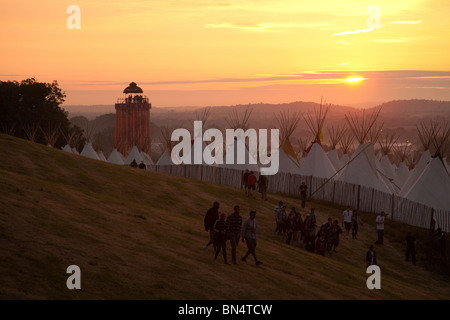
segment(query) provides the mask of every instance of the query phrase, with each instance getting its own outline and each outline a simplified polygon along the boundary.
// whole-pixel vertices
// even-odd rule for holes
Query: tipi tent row
[[[126,159],[115,147],[107,159],[104,155],[102,151],[96,152],[90,142],[86,142],[81,153],[79,155],[96,160],[103,161],[119,165],[130,165],[134,159],[138,165],[142,162],[147,166],[153,165],[153,162],[151,158],[148,154],[144,152],[140,152],[136,145],[131,149]],[[61,149],[69,153],[78,154],[77,150],[75,148],[71,148],[69,144],[68,144]]]

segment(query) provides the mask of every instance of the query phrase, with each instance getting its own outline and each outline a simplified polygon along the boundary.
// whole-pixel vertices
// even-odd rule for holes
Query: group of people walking
[[[263,263],[257,259],[256,252],[256,244],[257,226],[255,218],[257,212],[253,210],[249,212],[249,218],[242,224],[243,219],[240,213],[240,207],[235,205],[232,213],[227,216],[224,212],[219,214],[220,202],[215,201],[212,208],[209,209],[206,214],[204,220],[204,225],[205,229],[210,235],[210,241],[202,248],[207,249],[212,243],[215,253],[214,257],[216,260],[221,252],[225,264],[232,264],[228,261],[227,250],[227,243],[229,240],[231,247],[231,262],[234,264],[238,264],[237,259],[237,250],[240,240],[247,245],[247,251],[240,261],[247,262],[248,255],[252,255],[257,266]]]
[[[254,172],[247,169],[242,173],[242,180],[241,185],[244,189],[247,196],[255,198],[256,187],[258,184],[258,190],[261,195],[261,200],[267,201],[267,193],[268,179],[266,175],[260,174],[258,178],[256,176]]]
[[[317,221],[314,206],[303,220],[300,212],[293,206],[288,214],[283,201],[279,201],[273,212],[276,226],[275,233],[283,238],[286,244],[304,244],[304,248],[308,251],[322,255],[326,253],[337,252],[340,240],[340,235],[345,233],[347,240],[351,233],[353,239],[357,239],[358,230],[363,223],[357,211],[348,206],[343,212],[342,227],[339,225],[339,221],[330,217],[320,227],[317,232]],[[209,232],[210,240],[203,248],[207,249],[212,244],[214,248],[214,258],[217,259],[221,252],[225,264],[234,264],[238,264],[237,249],[240,241],[247,244],[247,251],[240,261],[247,262],[248,255],[252,255],[256,265],[263,264],[256,256],[256,238],[257,232],[256,211],[252,210],[244,223],[241,215],[239,206],[235,205],[231,214],[219,213],[220,204],[216,201],[206,214],[204,218],[204,229]],[[409,232],[405,239],[406,249],[406,262],[411,258],[412,262],[416,266],[416,240]],[[375,219],[378,240],[374,244],[382,245],[384,241],[384,226],[386,214],[383,210]],[[435,236],[439,244],[441,253],[445,258],[445,233],[439,228]],[[366,266],[376,264],[376,254],[373,244],[366,253]],[[229,240],[231,248],[231,263],[228,261],[227,246]]]
[[[306,250],[324,255],[325,252],[331,253],[332,249],[335,253],[339,243],[339,236],[344,232],[339,225],[338,220],[334,220],[330,217],[327,221],[320,226],[320,228],[316,233],[317,225],[317,221],[314,207],[310,209],[310,212],[303,220],[300,212],[297,211],[295,207],[292,207],[288,215],[283,201],[279,201],[278,205],[274,209],[274,213],[276,225],[275,233],[283,237],[286,243],[290,244],[292,240],[299,244],[303,241]],[[347,232],[347,239],[351,229],[353,239],[356,239],[359,226],[362,225],[362,221],[356,210],[351,210],[349,206],[343,213],[343,226]]]

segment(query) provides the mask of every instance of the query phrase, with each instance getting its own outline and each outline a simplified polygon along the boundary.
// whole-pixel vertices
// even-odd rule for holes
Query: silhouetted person
[[[142,160],[141,163],[139,165],[139,169],[146,169],[146,166]]]
[[[215,254],[215,258],[216,260],[219,254],[221,250],[222,252],[225,265],[226,264],[230,264],[227,260],[226,244],[227,238],[227,231],[226,214],[222,212],[219,216],[219,218],[215,223],[213,228],[213,230],[214,228],[216,249]]]
[[[256,245],[257,227],[255,218],[256,214],[256,211],[250,211],[250,216],[245,222],[242,229],[242,241],[247,244],[248,251],[241,260],[245,262],[249,254],[253,255],[257,267],[263,263],[257,259],[255,249],[256,251]]]
[[[219,219],[219,209],[220,205],[218,201],[213,202],[213,207],[208,210],[204,218],[204,223],[205,231],[209,232],[210,239],[208,243],[202,247],[206,250],[206,248],[207,250],[210,244],[214,244],[214,249],[216,250],[214,239],[214,228],[213,228],[215,221]]]
[[[374,246],[372,245],[371,244],[369,250],[366,254],[366,268],[371,265],[377,265],[376,256],[376,252],[374,250]]]
[[[260,175],[258,181],[257,180],[259,191],[261,194],[261,200],[263,201],[267,201],[267,190],[268,180],[266,176],[261,174]]]
[[[436,234],[436,238],[438,242],[440,251],[442,257],[445,257],[446,253],[446,235],[444,231],[440,228],[438,228]]]
[[[135,159],[132,159],[134,160],[130,163],[130,167],[137,168],[138,167],[137,163]]]
[[[376,227],[377,231],[378,239],[376,243],[379,244],[383,244],[384,238],[384,231],[385,215],[386,215],[384,211],[382,211],[376,218]]]
[[[227,218],[228,236],[230,241],[231,247],[232,262],[233,264],[237,264],[236,253],[237,246],[238,246],[241,234],[242,224],[242,218],[240,215],[240,208],[237,204],[236,206],[235,204],[233,213],[228,216]]]
[[[305,208],[307,195],[307,191],[308,187],[306,186],[305,182],[302,182],[299,188],[301,200],[301,207],[304,208]]]
[[[411,253],[412,262],[415,266],[416,264],[416,239],[412,236],[410,232],[408,232],[406,238],[405,237],[406,249],[406,256],[405,260],[408,261],[409,261],[409,257]]]

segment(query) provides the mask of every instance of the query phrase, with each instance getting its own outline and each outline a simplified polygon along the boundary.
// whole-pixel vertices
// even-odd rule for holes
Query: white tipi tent
[[[280,112],[276,117],[278,124],[279,128],[280,140],[280,145],[278,149],[278,154],[274,154],[279,160],[279,172],[291,173],[292,174],[299,174],[300,166],[300,162],[290,141],[291,136],[295,130],[298,124],[301,119],[302,114],[295,112],[291,115],[288,110],[288,112]]]
[[[227,146],[226,151],[224,158],[224,162],[223,167],[243,171],[247,169],[254,172],[259,172],[260,170],[259,165],[258,167],[257,161],[252,155],[249,150],[247,146],[240,137],[234,138],[234,142]],[[244,163],[238,163],[238,150],[244,149]],[[233,157],[232,161],[228,160],[227,162],[227,155],[231,153],[233,149]]]
[[[142,151],[141,154],[143,160],[145,165],[148,166],[154,165],[154,164],[149,154]]]
[[[299,169],[300,171],[300,162],[299,160],[293,152],[293,148],[289,140],[286,140],[284,144],[279,148],[279,155],[278,153],[279,161],[279,172],[283,172],[295,174],[300,174]]]
[[[225,146],[224,164],[223,167],[230,168],[242,171],[248,169],[249,171],[258,172],[260,171],[257,161],[257,159],[253,156],[244,140],[244,136],[237,136],[232,140],[234,141]],[[230,113],[229,117],[226,120],[230,128],[233,128],[234,130],[241,129],[245,132],[248,128],[248,122],[252,111],[247,108],[242,116],[239,115],[237,109],[233,109]],[[238,154],[239,149],[244,151],[243,159],[239,159]]]
[[[117,149],[118,148],[114,148],[107,160],[110,164],[111,163],[119,165],[123,165],[125,164],[125,160],[123,156]]]
[[[128,155],[125,161],[125,165],[130,165],[134,159],[136,161],[137,165],[144,161],[140,152],[137,147],[138,146],[133,146]]]
[[[404,197],[413,201],[424,204],[435,209],[439,209],[448,210],[450,207],[450,176],[443,162],[439,157],[436,157],[431,159],[413,185],[406,192]]]
[[[395,188],[397,193],[399,192],[402,184],[400,180],[395,171],[395,169],[390,161],[390,160],[388,155],[383,155],[380,161],[380,165],[382,170],[382,172],[387,179],[392,182],[392,183]]]
[[[86,142],[84,147],[81,153],[79,154],[82,156],[90,158],[97,160],[101,160],[100,159],[97,153],[92,146],[93,145],[89,142]]]
[[[158,160],[156,164],[158,166],[177,165],[181,164],[181,161],[179,160],[178,159],[177,163],[173,163],[171,157],[171,152],[168,147],[166,149],[159,159]]]
[[[73,151],[70,145],[68,144],[67,144],[61,149],[64,151],[69,153],[73,153]]]
[[[343,169],[337,180],[345,182],[372,188],[378,190],[389,193],[392,193],[391,188],[380,175],[376,167],[373,143],[360,144],[353,154],[349,162]]]
[[[99,158],[101,161],[105,161],[106,162],[107,160],[102,151],[99,151],[98,154]]]
[[[299,171],[300,174],[306,176],[311,176],[320,178],[324,178],[328,179],[335,175],[336,170],[331,162],[320,144],[314,143],[311,148],[306,158]]]
[[[363,109],[361,117],[349,115],[346,119],[359,144],[348,163],[343,169],[337,180],[346,182],[371,188],[388,193],[393,193],[394,189],[387,178],[380,173],[378,161],[375,156],[374,143],[369,141],[376,141],[381,130],[381,126],[374,125],[382,108],[374,110],[372,114],[368,117]]]
[[[333,165],[336,171],[340,170],[342,167],[343,166],[339,157],[337,149],[332,149],[326,154]]]
[[[330,128],[326,128],[329,136],[331,149],[327,154],[328,157],[336,170],[337,171],[341,169],[342,167],[338,152],[336,148],[337,146],[341,141],[346,131],[345,127],[337,126],[331,126]]]
[[[400,186],[401,190],[403,186],[407,179],[408,179],[410,172],[405,162],[403,160],[396,169],[396,173],[400,183],[401,184]]]
[[[410,173],[408,177],[408,178],[403,185],[401,190],[400,191],[399,196],[404,197],[407,192],[416,181],[423,171],[431,159],[431,155],[428,149],[422,153],[422,154],[418,162],[414,168]]]

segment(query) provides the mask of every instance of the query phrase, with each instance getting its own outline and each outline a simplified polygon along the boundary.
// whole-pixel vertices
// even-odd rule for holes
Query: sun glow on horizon
[[[347,80],[347,82],[351,83],[355,83],[360,82],[364,80],[366,80],[366,78],[360,77],[349,77],[345,80]]]

